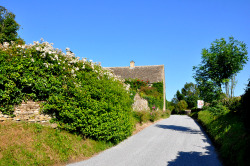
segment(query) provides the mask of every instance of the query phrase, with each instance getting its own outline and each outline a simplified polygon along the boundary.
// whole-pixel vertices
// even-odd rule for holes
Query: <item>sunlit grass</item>
[[[89,139],[84,139],[80,136],[74,135],[57,129],[53,129],[49,127],[43,126],[39,124],[33,124],[21,122],[20,123],[12,122],[2,122],[0,125],[0,166],[13,165],[51,165],[74,161],[77,160],[85,159],[99,152],[112,146],[113,144],[100,141],[96,141]]]

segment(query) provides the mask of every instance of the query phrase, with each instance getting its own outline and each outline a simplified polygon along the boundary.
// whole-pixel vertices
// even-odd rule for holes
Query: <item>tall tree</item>
[[[188,109],[189,107],[190,109],[196,106],[197,104],[197,100],[199,99],[199,95],[200,93],[198,88],[197,85],[191,82],[190,83],[186,83],[182,89],[181,91],[184,96],[184,99],[188,105]]]
[[[247,53],[247,48],[245,43],[239,41],[234,39],[233,37],[229,37],[228,43],[224,38],[218,39],[212,43],[210,49],[202,49],[202,61],[200,65],[192,67],[195,72],[194,77],[197,83],[199,88],[205,91],[201,92],[201,96],[206,97],[203,95],[208,95],[206,91],[206,87],[208,84],[212,91],[210,91],[210,99],[216,96],[218,97],[218,90],[222,92],[221,87],[224,84],[227,88],[229,80],[233,77],[233,75],[241,71],[248,60]]]
[[[20,26],[15,20],[15,14],[12,14],[14,13],[8,11],[5,7],[1,6],[0,7],[0,43],[7,42],[16,41],[22,43],[24,43],[23,39],[22,39],[18,36],[18,32],[17,31],[19,30]]]

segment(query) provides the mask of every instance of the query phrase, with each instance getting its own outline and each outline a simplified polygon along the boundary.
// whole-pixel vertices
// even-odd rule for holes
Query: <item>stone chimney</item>
[[[132,61],[130,63],[130,69],[136,68],[135,67],[135,63],[136,62]]]

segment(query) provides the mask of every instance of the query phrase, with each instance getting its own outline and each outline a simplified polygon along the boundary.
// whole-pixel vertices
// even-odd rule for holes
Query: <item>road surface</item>
[[[196,122],[191,118],[185,115],[171,115],[171,117],[160,121],[155,124],[148,127],[135,135],[130,137],[126,140],[116,146],[111,148],[88,160],[68,165],[69,166],[168,166],[218,166],[222,165],[209,139]]]

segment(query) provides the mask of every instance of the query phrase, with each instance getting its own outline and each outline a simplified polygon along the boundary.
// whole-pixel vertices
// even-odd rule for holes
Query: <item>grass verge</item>
[[[40,165],[65,165],[66,163],[70,163],[87,159],[91,157],[99,152],[114,146],[114,144],[107,142],[101,141],[97,141],[90,139],[85,139],[79,135],[75,135],[70,133],[39,124],[35,123],[19,122],[7,121],[5,122],[0,122],[0,166],[17,165],[33,166]],[[143,119],[143,122],[138,119],[134,117],[135,126],[135,130],[134,134],[138,132],[149,125],[153,123],[149,121],[155,121],[160,119],[169,117],[168,111],[163,113],[162,111],[151,115],[151,119],[148,112],[144,113],[148,115],[138,114],[149,117],[148,119]]]
[[[84,139],[80,136],[74,135],[69,133],[65,131],[62,131],[38,124],[27,123],[23,122],[16,123],[16,122],[7,121],[0,123],[0,166],[13,165],[59,165],[68,161],[73,161],[77,159],[86,159],[94,154],[99,152],[112,146],[112,144],[104,142],[96,141],[89,139]]]
[[[249,166],[250,164],[250,160],[249,156],[250,152],[250,135],[246,130],[242,121],[239,117],[231,112],[228,113],[223,115],[216,115],[218,116],[213,115],[208,111],[200,111],[200,112],[192,114],[191,116],[193,117],[197,117],[198,121],[204,126],[207,132],[213,140],[216,145],[219,152],[219,154],[225,165],[234,166]]]

